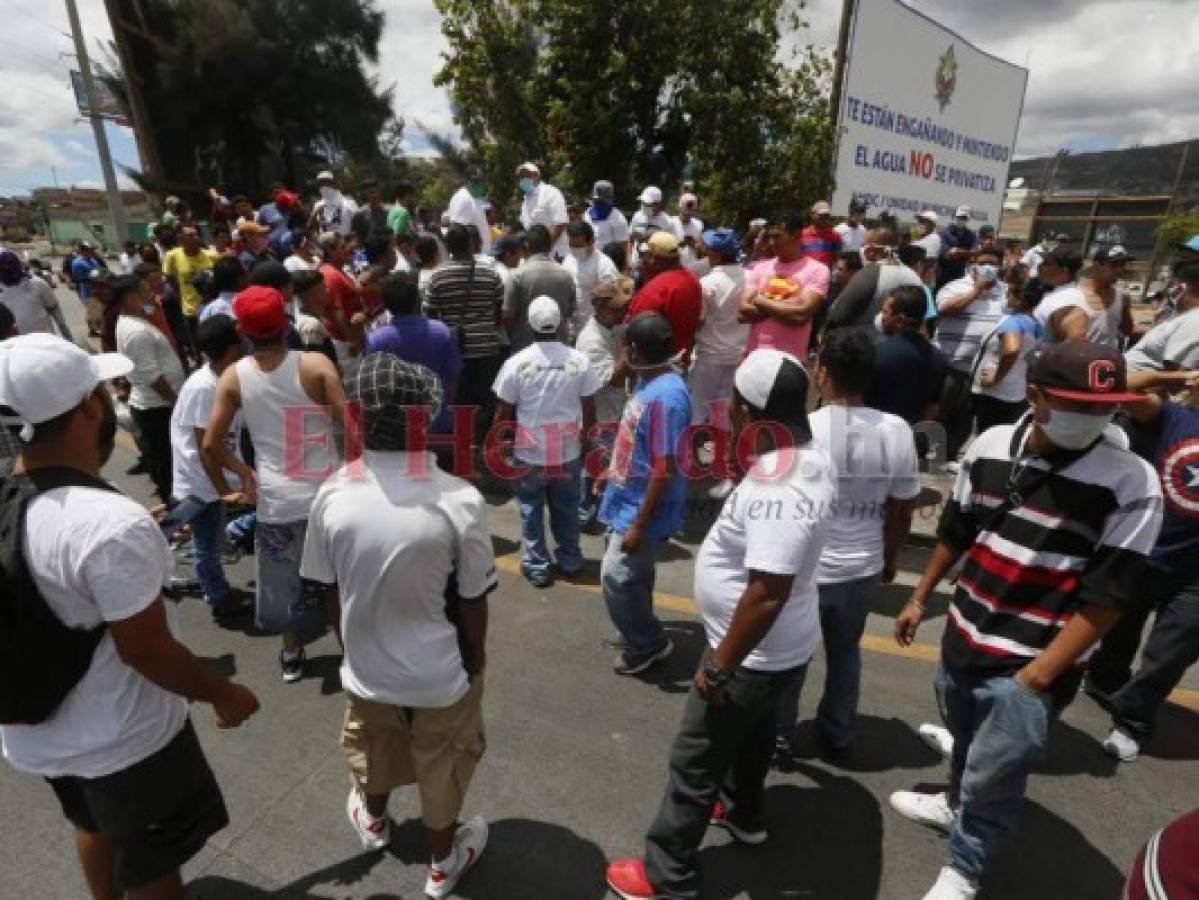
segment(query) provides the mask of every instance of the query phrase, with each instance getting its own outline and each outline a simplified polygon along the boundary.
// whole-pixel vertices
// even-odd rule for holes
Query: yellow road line
[[[914,643],[908,647],[900,647],[890,636],[875,634],[863,634],[860,646],[866,651],[926,662],[937,662],[941,656],[938,644]],[[657,591],[654,595],[654,606],[694,617],[699,614],[693,598]],[[1169,701],[1175,704],[1199,712],[1199,690],[1179,689],[1170,694]],[[602,596],[602,586],[583,577],[558,579],[585,593]],[[517,552],[500,557],[496,561],[497,569],[509,574],[520,575],[520,558]]]

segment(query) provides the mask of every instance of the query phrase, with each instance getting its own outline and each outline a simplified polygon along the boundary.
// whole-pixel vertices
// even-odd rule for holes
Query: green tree
[[[1199,234],[1199,207],[1186,210],[1179,210],[1163,218],[1159,223],[1156,230],[1158,248],[1163,251],[1170,251],[1174,246],[1187,240],[1194,235]]]
[[[371,0],[107,0],[123,71],[113,86],[122,91],[125,78],[140,88],[144,127],[161,161],[160,184],[146,184],[152,191],[201,192],[211,183],[260,198],[276,179],[301,187],[318,168],[377,165],[388,159],[378,140],[388,125],[393,146],[403,125],[392,118],[391,92],[365,73],[364,63],[376,61],[384,17]]]
[[[670,191],[690,166],[703,194],[705,210],[724,222],[743,222],[755,211],[782,204],[804,205],[828,192],[831,154],[827,110],[828,62],[807,47],[783,61],[782,40],[802,33],[801,4],[770,0],[649,0],[624,5],[574,0],[436,0],[449,48],[437,82],[448,86],[463,135],[486,162],[490,182],[501,194],[511,189],[516,163],[527,157],[547,164],[551,180],[569,192],[581,194],[599,177],[615,182],[618,197],[627,207],[643,184],[655,183]]]

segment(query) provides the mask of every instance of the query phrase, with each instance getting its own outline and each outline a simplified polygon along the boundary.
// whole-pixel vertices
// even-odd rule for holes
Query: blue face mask
[[[523,195],[527,196],[533,191],[536,186],[535,181],[531,178],[526,177],[520,179],[518,183],[519,189]]]
[[[609,201],[596,199],[592,201],[589,217],[594,221],[605,221],[611,213],[614,207],[613,203]]]

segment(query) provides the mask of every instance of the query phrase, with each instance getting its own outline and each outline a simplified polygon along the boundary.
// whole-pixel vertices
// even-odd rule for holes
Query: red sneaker
[[[725,829],[738,842],[749,845],[758,845],[764,843],[768,837],[767,830],[763,824],[752,824],[736,821],[730,818],[728,810],[719,799],[715,804],[708,824]]]
[[[648,880],[642,860],[636,858],[616,861],[609,864],[606,875],[608,887],[624,900],[655,900],[659,896]]]

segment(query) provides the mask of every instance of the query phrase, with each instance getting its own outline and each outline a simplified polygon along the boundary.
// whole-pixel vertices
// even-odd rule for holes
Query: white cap
[[[811,213],[816,216],[823,215],[831,215],[832,210],[830,204],[824,201],[819,201],[814,203],[811,209]]]
[[[540,177],[540,172],[539,168],[534,162],[526,161],[518,166],[517,171],[518,176],[522,172],[528,171],[537,176]]]
[[[561,313],[557,302],[549,296],[542,295],[533,299],[528,307],[527,316],[530,327],[536,333],[543,334],[556,332],[561,325]]]
[[[663,195],[661,190],[655,186],[647,186],[640,196],[640,203],[648,205],[663,203]]]
[[[956,209],[955,218],[959,218],[964,217],[969,218],[971,211],[969,206],[961,205]]]
[[[758,349],[747,355],[735,371],[734,382],[737,393],[745,402],[758,411],[770,411],[786,420],[793,430],[810,440],[811,435],[806,409],[809,380],[799,360],[791,354],[775,349]]]
[[[120,354],[89,354],[74,344],[46,332],[15,336],[0,343],[0,404],[10,406],[25,424],[21,432],[22,440],[29,441],[32,437],[32,426],[51,420],[73,409],[91,394],[99,382],[127,375],[133,368],[133,361]]]
[[[316,177],[317,182],[327,181],[334,182],[336,181],[335,177],[331,171],[326,170],[319,173]]]
[[[917,213],[916,218],[934,223],[934,225],[938,223],[938,216],[936,212],[931,210],[925,210]]]
[[[681,196],[679,203],[680,209],[694,212],[698,207],[698,199],[696,195],[692,193],[686,193]]]

